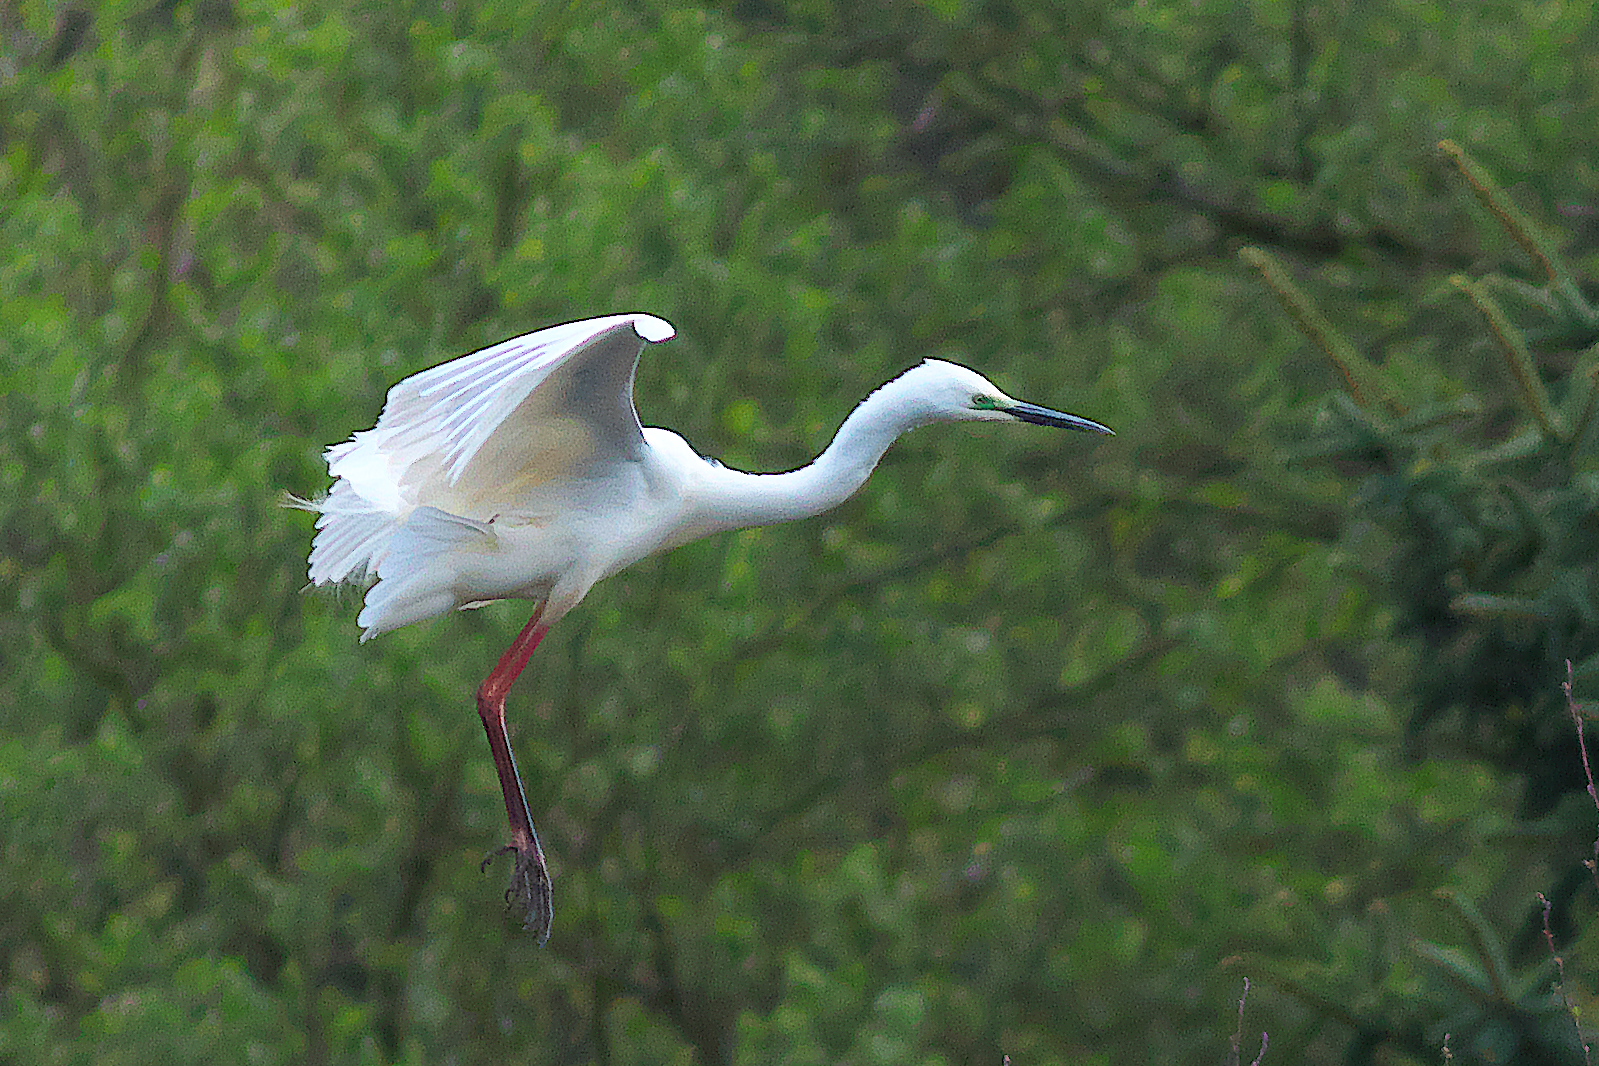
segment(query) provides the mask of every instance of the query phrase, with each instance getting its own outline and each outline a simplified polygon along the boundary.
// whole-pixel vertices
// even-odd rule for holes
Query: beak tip
[[[1032,404],[1018,402],[1008,409],[1008,413],[1017,420],[1034,424],[1070,429],[1081,432],[1091,432],[1107,435],[1115,435],[1111,429],[1089,419],[1037,406]]]

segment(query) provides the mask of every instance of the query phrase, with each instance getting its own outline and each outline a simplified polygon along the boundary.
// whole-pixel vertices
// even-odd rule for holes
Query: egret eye
[[[982,410],[991,410],[997,408],[997,400],[993,396],[979,393],[972,396],[970,402],[971,408]]]

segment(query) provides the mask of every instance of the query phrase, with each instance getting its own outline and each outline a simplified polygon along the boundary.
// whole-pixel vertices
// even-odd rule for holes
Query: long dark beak
[[[1064,428],[1078,431],[1093,432],[1108,435],[1114,435],[1114,431],[1103,425],[1087,419],[1024,402],[1016,402],[1005,409],[1007,413],[1022,421],[1034,424]]]

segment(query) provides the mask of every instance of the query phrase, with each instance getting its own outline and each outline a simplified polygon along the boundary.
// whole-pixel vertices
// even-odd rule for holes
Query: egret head
[[[906,391],[906,398],[916,404],[927,421],[1021,421],[1082,431],[1110,434],[1114,431],[1096,422],[1011,398],[981,375],[963,366],[935,359],[928,359],[896,379]]]

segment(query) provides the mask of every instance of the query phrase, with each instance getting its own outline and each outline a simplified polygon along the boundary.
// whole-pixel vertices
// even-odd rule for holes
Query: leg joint
[[[476,698],[477,706],[480,716],[486,720],[494,719],[503,721],[505,712],[506,692],[498,686],[493,685],[492,677],[479,686]]]

